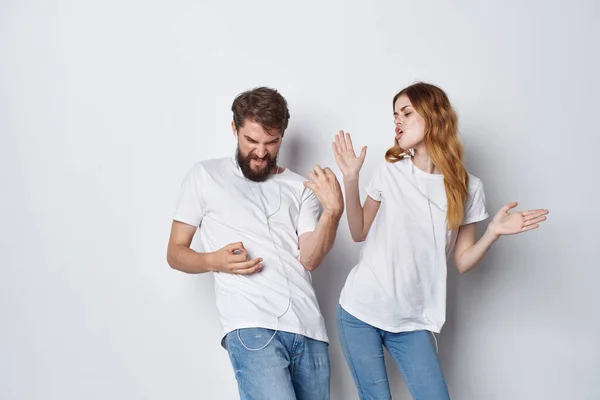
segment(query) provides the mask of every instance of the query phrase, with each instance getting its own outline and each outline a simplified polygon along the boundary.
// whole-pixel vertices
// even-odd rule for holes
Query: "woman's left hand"
[[[543,209],[520,211],[509,213],[509,211],[517,206],[517,201],[506,205],[496,214],[488,226],[488,230],[495,236],[508,235],[516,234],[531,230],[538,228],[540,223],[546,220],[546,216],[550,211]]]

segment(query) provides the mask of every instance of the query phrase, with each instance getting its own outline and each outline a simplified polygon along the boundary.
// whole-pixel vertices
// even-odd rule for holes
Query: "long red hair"
[[[447,200],[447,213],[446,218],[451,230],[459,227],[463,219],[465,205],[468,198],[468,174],[462,162],[463,150],[458,134],[458,118],[447,96],[443,90],[431,84],[420,82],[407,87],[400,92],[393,98],[393,108],[399,96],[407,96],[416,112],[425,120],[425,126],[424,145],[427,153],[434,165],[442,172]],[[385,157],[388,162],[396,162],[402,159],[405,152],[396,141],[395,145],[387,151]]]

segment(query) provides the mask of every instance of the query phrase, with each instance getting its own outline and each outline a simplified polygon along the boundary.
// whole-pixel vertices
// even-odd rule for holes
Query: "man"
[[[343,198],[338,180],[330,169],[315,166],[308,180],[277,164],[277,158],[289,117],[286,100],[275,90],[263,87],[242,93],[234,100],[232,129],[238,143],[236,156],[204,161],[195,165],[188,173],[182,185],[169,240],[167,259],[172,268],[188,273],[214,272],[217,306],[223,330],[222,345],[227,349],[235,372],[241,399],[305,399],[316,400],[329,399],[329,385],[330,371],[326,328],[311,283],[311,271],[316,269],[332,246],[343,209]],[[198,227],[204,252],[196,252],[188,248]]]

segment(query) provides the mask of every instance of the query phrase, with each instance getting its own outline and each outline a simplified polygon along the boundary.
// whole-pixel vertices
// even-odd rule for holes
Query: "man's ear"
[[[231,124],[232,128],[232,131],[235,138],[237,139],[237,130],[235,124],[235,123],[233,120]]]

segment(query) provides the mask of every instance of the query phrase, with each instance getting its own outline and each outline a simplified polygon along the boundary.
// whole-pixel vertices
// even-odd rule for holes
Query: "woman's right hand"
[[[366,154],[366,146],[363,147],[359,156],[356,156],[353,146],[351,138],[349,133],[344,133],[344,131],[339,131],[335,138],[335,141],[332,145],[337,165],[346,179],[358,178],[359,172],[364,162]]]

